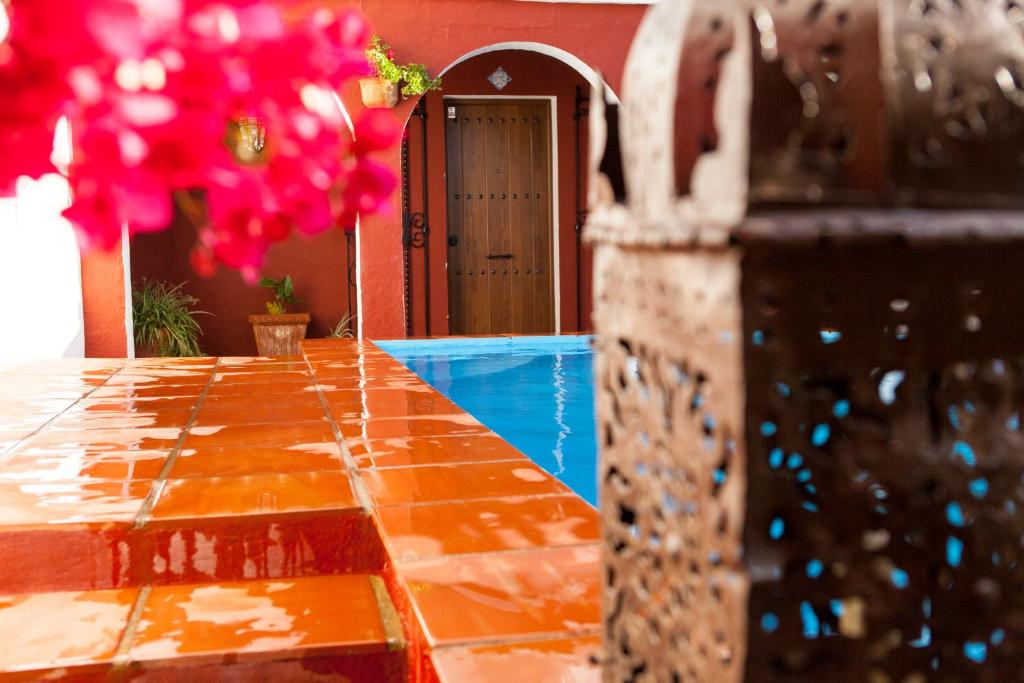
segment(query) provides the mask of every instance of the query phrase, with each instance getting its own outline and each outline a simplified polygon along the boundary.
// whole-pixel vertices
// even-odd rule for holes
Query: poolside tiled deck
[[[78,680],[266,680],[580,681],[598,679],[600,578],[597,511],[373,344],[350,341],[308,341],[302,357],[283,359],[233,358],[59,361],[0,368],[0,630],[8,640],[0,651],[0,681],[66,677]]]

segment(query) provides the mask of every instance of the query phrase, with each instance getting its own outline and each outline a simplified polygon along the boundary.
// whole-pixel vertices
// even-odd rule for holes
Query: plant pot
[[[276,315],[266,314],[250,315],[248,319],[252,326],[259,356],[296,356],[300,354],[300,342],[305,338],[308,324],[310,320],[309,314],[302,313],[298,314],[282,314]]]
[[[364,78],[359,80],[362,100],[365,106],[371,108],[393,108],[397,105],[399,92],[397,83],[379,78]]]
[[[160,330],[156,332],[157,339],[150,343],[136,343],[135,350],[135,358],[155,358],[162,357],[161,348],[168,336],[166,330]]]

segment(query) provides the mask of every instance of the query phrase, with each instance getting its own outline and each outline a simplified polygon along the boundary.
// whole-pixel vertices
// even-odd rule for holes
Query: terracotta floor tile
[[[425,628],[428,640],[434,645],[462,642],[560,634],[573,635],[598,629],[600,625],[601,563],[600,547],[595,545],[578,547],[468,556],[455,556],[403,565],[399,570],[410,591]]]
[[[150,488],[149,482],[118,482],[97,480],[73,482],[16,482],[0,481],[0,526],[22,526],[67,523],[133,522]]]
[[[319,381],[327,383],[350,381],[354,382],[361,379],[395,379],[417,377],[410,370],[400,363],[376,363],[372,365],[360,365],[344,368],[321,368],[316,370],[316,376]]]
[[[16,455],[0,464],[0,480],[35,481],[77,481],[82,479],[133,480],[152,480],[158,476],[166,461],[169,451],[134,451],[104,453],[87,457],[77,454],[64,454],[57,452],[40,455]]]
[[[213,377],[213,387],[219,387],[234,384],[261,384],[272,383],[276,384],[303,383],[307,384],[312,381],[312,377],[307,368],[303,368],[302,371],[254,372],[248,373],[239,372],[219,373]]]
[[[249,395],[242,393],[223,395],[207,395],[201,407],[210,409],[221,410],[278,410],[284,407],[303,410],[322,407],[318,394],[314,391],[305,391],[298,393],[291,393],[284,396],[277,396],[257,392]]]
[[[298,446],[274,448],[242,447],[184,449],[179,454],[169,476],[173,478],[184,478],[245,475],[267,473],[316,472],[340,471],[345,467],[341,451],[336,442],[306,446]]]
[[[274,364],[305,364],[304,356],[298,355],[296,356],[277,356],[273,357],[259,356],[226,356],[219,359],[218,368],[223,367]]]
[[[259,658],[260,653],[288,652],[295,656],[335,653],[378,652],[386,650],[386,635],[369,578],[364,575],[341,575],[213,584],[154,587],[147,601],[131,645],[130,656],[133,660],[146,662],[187,657],[215,659],[230,655],[233,660]]]
[[[301,396],[307,394],[316,396],[316,387],[310,379],[300,382],[232,383],[212,385],[210,388],[206,398],[217,397],[236,396],[257,397],[268,399],[276,403],[284,403],[294,396]]]
[[[198,400],[198,396],[164,397],[117,397],[97,398],[93,395],[78,402],[68,410],[69,414],[83,411],[94,412],[126,412],[131,413],[136,411],[193,410]]]
[[[434,396],[416,394],[390,398],[386,396],[366,400],[359,403],[340,405],[331,409],[331,415],[338,421],[349,422],[374,418],[457,414],[463,412],[457,405],[440,395]]]
[[[469,413],[454,413],[446,415],[426,415],[385,418],[358,419],[339,422],[339,428],[344,438],[359,441],[417,436],[437,436],[491,433],[490,429],[480,423]]]
[[[194,413],[190,408],[185,410],[114,412],[110,411],[100,412],[87,412],[67,413],[57,418],[48,428],[54,430],[129,429],[150,427],[159,428],[183,428]]]
[[[288,424],[269,424],[208,426],[194,427],[190,430],[183,443],[183,448],[192,448],[234,446],[244,446],[293,445],[323,443],[334,443],[336,439],[329,423],[322,421]]]
[[[219,404],[211,402],[203,405],[199,410],[193,425],[197,427],[203,426],[224,425],[313,422],[328,419],[322,406],[317,400],[293,405],[289,403],[248,407],[223,407]]]
[[[0,631],[3,635],[3,645],[0,649],[0,672],[53,670],[58,667],[72,667],[112,661],[138,591],[134,589],[42,593],[0,596]]]
[[[285,474],[274,473],[243,476],[181,479],[168,480],[153,510],[153,517],[157,519],[236,516],[286,513],[306,511],[343,510],[356,509],[357,505],[347,475],[343,472],[298,472]]]
[[[126,386],[102,386],[94,390],[88,397],[92,398],[112,398],[131,399],[198,397],[206,385],[159,385],[134,387]]]
[[[381,523],[394,558],[399,561],[416,560],[451,554],[487,552],[535,547],[578,545],[597,542],[600,536],[598,511],[579,497],[572,495],[540,498],[507,498],[428,505],[392,506],[381,508],[379,512]]]
[[[271,361],[258,359],[240,358],[235,358],[230,362],[224,362],[230,359],[223,359],[217,370],[217,374],[244,373],[242,374],[257,373],[308,372],[309,368],[304,360],[296,361]]]
[[[116,451],[149,450],[160,450],[172,448],[178,443],[181,432],[179,428],[135,428],[129,429],[59,430],[46,429],[25,441],[18,447],[17,452],[35,453],[53,450],[87,453],[96,453]]]
[[[442,683],[518,683],[522,682],[597,683],[601,680],[600,654],[602,650],[601,637],[595,635],[570,638],[548,639],[487,646],[442,648],[434,651],[431,658]]]
[[[382,400],[389,402],[414,401],[432,399],[440,395],[433,388],[425,384],[399,388],[380,388],[360,389],[354,385],[337,386],[321,384],[325,400],[331,409],[363,404],[370,405],[375,401]]]
[[[567,493],[566,487],[529,461],[509,461],[493,463],[477,463],[371,470],[361,470],[360,475],[368,490],[380,505],[403,504],[468,499]]]
[[[526,456],[495,434],[480,434],[476,435],[432,437],[407,437],[354,443],[349,446],[350,453],[361,468],[443,464],[505,460],[524,460]]]
[[[185,370],[155,370],[148,372],[137,370],[132,373],[122,372],[109,378],[105,383],[106,387],[143,388],[155,386],[182,386],[197,385],[201,388],[210,382],[212,376],[211,372],[192,372]]]

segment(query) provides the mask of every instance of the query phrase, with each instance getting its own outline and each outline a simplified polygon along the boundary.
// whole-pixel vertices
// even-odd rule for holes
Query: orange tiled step
[[[269,473],[227,477],[207,477],[166,480],[155,494],[151,482],[84,480],[72,482],[32,482],[0,481],[0,593],[115,588],[146,585],[379,571],[385,564],[385,552],[371,517],[356,501],[346,472]]]
[[[405,680],[405,645],[397,613],[379,576],[351,573],[347,575],[69,592],[55,592],[0,596],[0,633],[4,634],[4,647],[0,649],[0,681],[61,680],[203,681],[208,680],[327,680],[378,683]]]

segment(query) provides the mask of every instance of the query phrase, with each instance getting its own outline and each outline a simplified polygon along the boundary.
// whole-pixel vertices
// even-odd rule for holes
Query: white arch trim
[[[568,65],[580,74],[590,83],[591,87],[603,86],[610,103],[619,105],[619,99],[617,95],[597,72],[585,62],[571,53],[556,47],[541,43],[525,41],[508,41],[481,47],[464,54],[451,63],[441,71],[440,76],[456,66],[477,56],[492,52],[507,50],[519,50],[540,53],[558,60]]]

